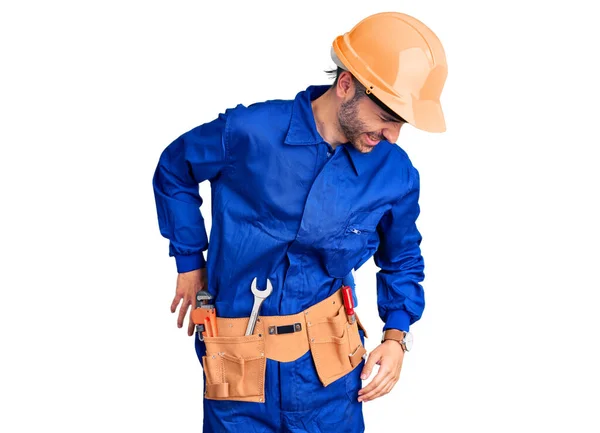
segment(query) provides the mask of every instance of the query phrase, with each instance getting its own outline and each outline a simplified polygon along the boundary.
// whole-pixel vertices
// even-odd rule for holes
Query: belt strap
[[[282,362],[288,362],[296,360],[309,350],[308,329],[314,321],[327,317],[334,317],[343,305],[343,297],[340,289],[324,300],[299,313],[292,315],[268,316],[259,316],[253,334],[264,336],[265,342],[265,357]],[[249,318],[225,318],[217,317],[218,337],[239,337],[244,335]],[[366,333],[359,320],[358,326]]]

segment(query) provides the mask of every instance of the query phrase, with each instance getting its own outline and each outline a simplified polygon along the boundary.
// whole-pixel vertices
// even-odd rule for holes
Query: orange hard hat
[[[394,12],[385,12],[369,16],[355,25],[353,29],[335,39],[331,51],[331,56],[336,65],[352,73],[366,88],[367,94],[371,93],[390,109],[416,128],[430,132],[445,132],[446,126],[440,102],[441,93],[447,77],[447,64],[444,49],[438,37],[420,21],[408,15]]]

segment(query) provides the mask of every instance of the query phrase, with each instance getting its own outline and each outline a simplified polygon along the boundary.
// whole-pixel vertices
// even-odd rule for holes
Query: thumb
[[[375,366],[380,359],[380,357],[376,351],[374,351],[368,356],[367,361],[366,361],[360,376],[362,380],[366,379],[370,376],[374,366]]]

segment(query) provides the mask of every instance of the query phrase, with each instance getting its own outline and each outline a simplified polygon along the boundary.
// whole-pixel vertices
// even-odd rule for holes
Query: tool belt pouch
[[[332,317],[317,318],[307,317],[307,327],[310,348],[318,375],[324,386],[328,385],[351,371],[360,364],[363,357],[367,352],[363,345],[358,331],[359,327],[358,318],[352,325],[348,321],[343,304]]]
[[[206,379],[205,386],[205,398],[216,400],[229,400],[259,402],[264,402],[264,384],[266,364],[264,345],[264,336],[255,334],[250,336],[229,337],[225,336],[213,337],[205,337],[206,354],[202,359],[203,367]]]

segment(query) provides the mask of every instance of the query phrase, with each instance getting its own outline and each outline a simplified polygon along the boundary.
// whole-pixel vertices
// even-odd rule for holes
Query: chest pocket
[[[362,211],[353,213],[347,221],[345,229],[334,241],[334,248],[330,250],[325,259],[325,266],[331,277],[338,278],[342,278],[348,274],[353,268],[367,260],[374,254],[379,243],[379,238],[377,232],[377,226],[383,215],[383,211],[369,212]]]

